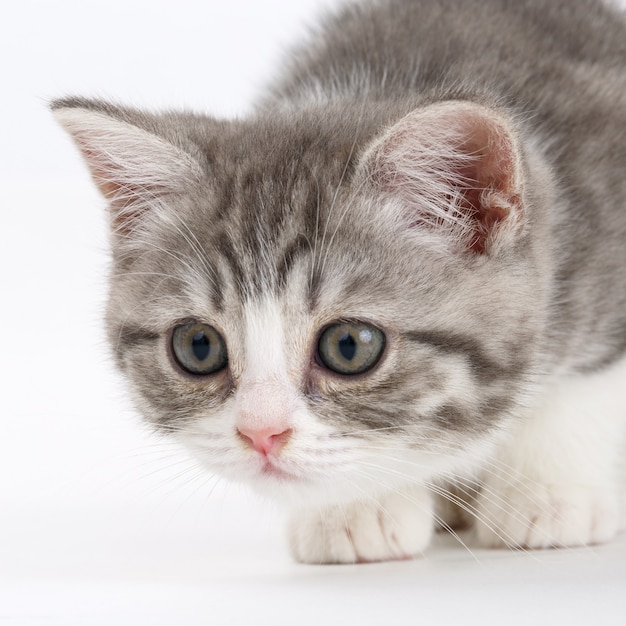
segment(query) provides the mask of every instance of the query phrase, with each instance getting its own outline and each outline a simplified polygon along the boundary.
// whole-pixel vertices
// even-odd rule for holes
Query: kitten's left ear
[[[158,201],[170,194],[182,192],[201,177],[201,168],[193,156],[158,134],[158,118],[127,109],[118,108],[103,102],[74,99],[54,101],[51,107],[56,118],[74,140],[87,164],[94,180],[101,192],[109,202],[113,232],[124,236],[132,233],[148,214],[159,210],[164,205]]]
[[[390,217],[403,228],[411,229],[440,248],[457,252],[463,251],[475,254],[491,254],[514,243],[522,229],[525,220],[521,198],[523,182],[520,154],[515,134],[510,124],[498,112],[472,103],[455,101],[436,104],[413,111],[391,127],[370,145],[361,162],[361,170],[373,190],[379,206],[390,213]]]

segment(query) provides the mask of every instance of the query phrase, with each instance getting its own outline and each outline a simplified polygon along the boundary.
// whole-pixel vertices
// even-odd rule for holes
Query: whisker
[[[456,531],[446,523],[444,519],[437,515],[435,510],[427,509],[418,501],[407,492],[398,488],[386,489],[388,491],[403,498],[420,510],[429,518],[441,526],[454,537],[457,542],[468,552],[477,563],[481,562],[472,550]],[[393,520],[393,518],[386,508],[376,499],[371,496],[368,498],[375,503],[378,508],[384,512]],[[367,478],[374,477],[362,471],[361,475]],[[413,485],[419,487],[422,485]]]

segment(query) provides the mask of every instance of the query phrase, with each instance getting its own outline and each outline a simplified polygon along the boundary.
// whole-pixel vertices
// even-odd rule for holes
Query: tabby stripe
[[[288,276],[297,260],[305,254],[310,248],[309,241],[305,235],[299,234],[287,247],[284,252],[281,260],[277,268],[277,277],[279,285],[284,288],[286,284]]]
[[[145,330],[140,327],[132,326],[122,326],[118,334],[118,339],[114,344],[114,353],[118,364],[123,370],[125,367],[124,357],[129,350],[135,347],[146,343],[153,342],[159,339],[159,334]]]
[[[119,333],[120,343],[126,348],[158,340],[160,336],[159,334],[138,327],[130,326],[124,326]]]
[[[431,346],[446,354],[455,354],[463,357],[469,361],[472,371],[482,383],[504,376],[503,375],[511,376],[514,368],[508,368],[489,358],[477,340],[467,336],[443,331],[410,331],[403,334],[405,338],[411,341]]]
[[[224,309],[224,277],[219,267],[216,264],[213,268],[211,286],[211,298],[214,306],[218,312],[222,312]]]
[[[245,289],[243,270],[236,253],[233,245],[228,235],[224,232],[217,240],[216,244],[217,252],[221,255],[228,265],[234,278],[234,282],[238,290],[239,294],[243,297]]]

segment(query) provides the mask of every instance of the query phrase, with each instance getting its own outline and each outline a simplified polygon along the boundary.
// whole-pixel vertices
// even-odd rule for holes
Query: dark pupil
[[[203,361],[208,357],[210,350],[210,343],[205,333],[204,332],[200,332],[193,336],[192,341],[192,347],[193,353],[195,357],[198,361]]]
[[[357,348],[356,343],[353,338],[349,333],[345,333],[339,340],[339,350],[343,358],[349,361],[353,359],[356,353]]]

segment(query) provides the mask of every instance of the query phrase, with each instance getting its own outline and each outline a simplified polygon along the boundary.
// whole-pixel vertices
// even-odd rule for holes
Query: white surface
[[[128,403],[107,355],[101,320],[107,259],[103,203],[91,186],[75,152],[44,108],[47,98],[66,94],[103,95],[126,102],[157,107],[183,105],[221,115],[241,114],[269,73],[282,45],[297,38],[303,23],[320,8],[316,0],[202,0],[167,2],[57,0],[52,3],[23,0],[5,8],[0,25],[0,49],[4,90],[0,123],[0,174],[2,214],[0,265],[2,291],[0,361],[0,624],[79,626],[99,625],[302,624],[474,624],[626,624],[626,537],[602,548],[528,553],[469,551],[442,537],[425,560],[364,566],[311,567],[292,564],[285,550],[280,513],[237,486],[226,486],[200,471],[170,444],[145,432]]]

